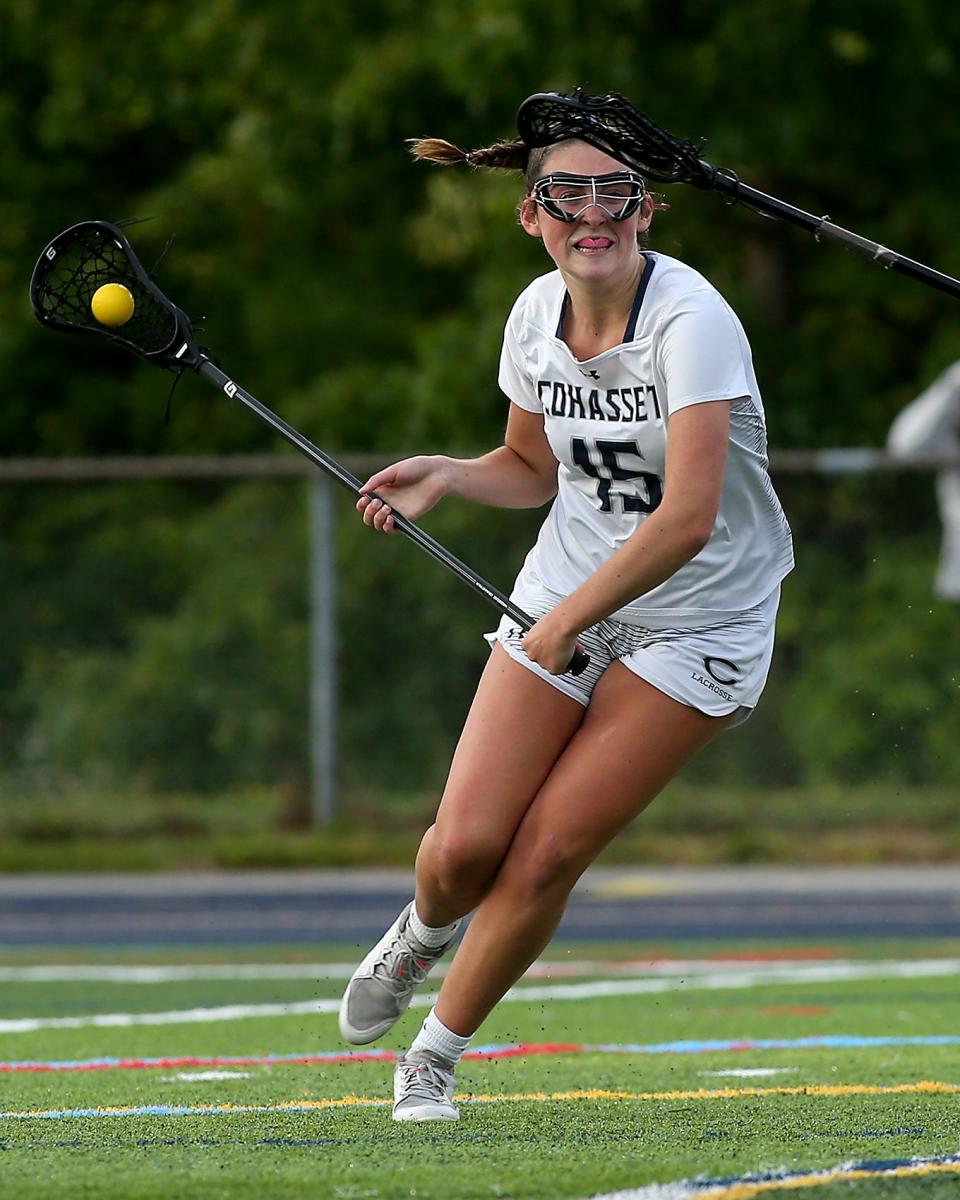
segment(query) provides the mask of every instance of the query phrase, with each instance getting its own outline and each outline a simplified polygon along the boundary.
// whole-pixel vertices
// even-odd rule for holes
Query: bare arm
[[[557,487],[557,464],[545,435],[542,415],[511,405],[504,444],[481,458],[466,460],[439,455],[406,459],[374,474],[363,486],[363,492],[376,492],[381,500],[362,495],[356,506],[367,524],[387,532],[394,531],[393,508],[413,521],[435,506],[444,496],[452,494],[477,502],[499,507],[518,508],[537,507],[552,499]]]
[[[671,418],[667,450],[663,499],[660,505],[596,572],[536,625],[522,642],[528,655],[547,669],[559,674],[569,663],[577,634],[665,581],[701,550],[710,536],[718,510],[726,460],[730,402],[716,401],[684,408]]]

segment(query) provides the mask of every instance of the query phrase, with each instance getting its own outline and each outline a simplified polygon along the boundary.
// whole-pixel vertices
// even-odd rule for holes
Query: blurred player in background
[[[888,450],[893,455],[904,458],[926,455],[960,455],[960,361],[948,368],[919,396],[902,410],[891,427],[888,437]],[[937,475],[937,496],[943,530],[940,559],[934,583],[935,592],[943,599],[960,602],[960,466],[941,469]]]
[[[418,158],[523,171],[527,187],[518,215],[524,232],[541,240],[556,269],[536,280],[518,298],[506,326],[498,381],[510,402],[504,445],[473,461],[421,455],[372,475],[357,506],[366,524],[390,533],[393,509],[415,520],[448,494],[505,508],[553,505],[513,588],[512,599],[538,621],[527,634],[503,618],[459,742],[435,822],[424,836],[416,862],[416,898],[354,973],[341,1004],[340,1031],[352,1044],[370,1043],[392,1027],[433,964],[454,943],[462,917],[474,913],[434,1007],[395,1072],[395,1120],[456,1119],[454,1068],[479,1025],[551,940],[576,881],[597,855],[710,739],[746,718],[758,701],[770,666],[781,580],[793,566],[791,534],[768,476],[763,409],[746,338],[736,315],[703,276],[675,259],[642,248],[656,207],[640,176],[581,140],[534,150],[515,140],[465,154],[446,142],[430,139],[413,144]],[[565,673],[578,643],[592,658],[583,675]]]

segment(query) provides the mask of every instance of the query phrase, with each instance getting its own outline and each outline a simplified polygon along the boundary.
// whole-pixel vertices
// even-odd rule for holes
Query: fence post
[[[313,828],[329,827],[334,819],[336,808],[337,729],[336,714],[336,621],[335,515],[331,481],[318,472],[312,475],[308,484],[309,496],[310,714],[311,822]]]

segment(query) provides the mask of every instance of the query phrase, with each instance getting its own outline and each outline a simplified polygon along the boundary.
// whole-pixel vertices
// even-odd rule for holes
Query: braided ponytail
[[[490,146],[470,151],[464,151],[450,142],[436,138],[408,139],[411,154],[416,158],[444,165],[460,162],[465,162],[471,166],[492,169],[525,170],[528,163],[529,148],[520,140],[495,142]]]

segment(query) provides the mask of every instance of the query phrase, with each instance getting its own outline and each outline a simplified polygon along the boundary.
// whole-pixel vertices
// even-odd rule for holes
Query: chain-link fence
[[[497,623],[494,611],[401,537],[376,538],[354,518],[351,500],[293,456],[230,459],[6,461],[2,466],[4,636],[0,664],[0,807],[22,814],[31,804],[134,805],[137,795],[185,795],[182,820],[189,829],[191,806],[224,803],[224,797],[260,789],[283,798],[276,811],[301,824],[426,812],[434,803],[488,648],[481,635]],[[746,726],[716,741],[683,775],[702,795],[773,794],[812,786],[836,791],[881,782],[892,788],[957,788],[960,776],[956,715],[960,678],[960,609],[932,592],[941,532],[932,481],[936,459],[897,465],[873,450],[775,455],[773,476],[794,530],[798,567],[785,584],[773,672],[761,706]],[[424,527],[493,584],[507,591],[543,514],[486,509],[451,501],[424,520]],[[363,477],[374,464],[346,457],[346,464]]]

